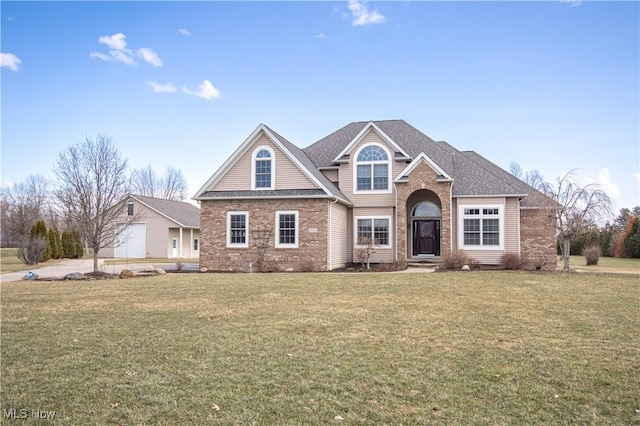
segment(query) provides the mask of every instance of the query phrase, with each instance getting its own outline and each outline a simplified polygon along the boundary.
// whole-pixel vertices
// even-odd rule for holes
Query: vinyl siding
[[[505,252],[520,254],[520,248],[519,225],[518,227],[519,219],[519,203],[518,198],[512,197],[506,198],[505,211]]]
[[[370,130],[359,143],[355,145],[351,151],[349,163],[340,165],[339,174],[339,186],[342,192],[357,206],[395,206],[395,197],[393,180],[406,166],[405,161],[397,161],[393,160],[395,149],[383,141],[383,140],[374,130]],[[390,186],[391,192],[387,193],[354,193],[354,171],[356,155],[360,148],[371,143],[376,143],[384,146],[389,153],[391,160],[391,179]]]
[[[275,189],[315,189],[316,187],[312,181],[283,153],[279,149],[266,135],[262,134],[255,142],[227,172],[213,188],[207,190],[222,191],[229,191],[250,190],[252,183],[252,156],[255,149],[259,146],[268,146],[274,151],[275,159]]]
[[[335,203],[329,203],[330,214],[331,222],[329,230],[331,234],[330,265],[332,269],[344,267],[348,260],[347,249],[348,230],[347,219],[347,207],[341,204]]]
[[[394,256],[396,236],[396,224],[394,211],[394,207],[358,207],[353,209],[351,231],[352,242],[355,242],[355,234],[357,227],[356,220],[361,217],[384,216],[389,216],[390,218],[389,228],[390,248],[375,248],[376,251],[370,256],[370,262],[377,263],[390,263],[394,261]],[[352,254],[354,263],[358,261],[358,248],[352,243],[353,252]]]
[[[339,180],[339,171],[336,169],[331,169],[327,170],[322,170],[322,173],[332,182],[338,182]]]
[[[500,263],[502,255],[511,248],[517,251],[517,242],[519,237],[517,235],[517,212],[512,211],[518,206],[512,202],[507,202],[504,197],[475,197],[471,198],[455,198],[454,200],[452,231],[454,249],[459,249],[459,213],[458,211],[460,206],[472,206],[498,204],[503,206],[504,249],[490,250],[474,250],[466,248],[464,250],[468,255],[472,257],[481,264],[495,265]]]

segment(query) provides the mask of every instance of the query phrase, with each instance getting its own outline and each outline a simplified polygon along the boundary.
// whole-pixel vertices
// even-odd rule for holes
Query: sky
[[[640,205],[640,9],[639,2],[546,1],[532,2],[446,2],[424,1],[368,2],[353,0],[334,2],[0,2],[1,118],[1,185],[23,182],[31,173],[49,177],[57,155],[71,145],[98,134],[110,135],[134,169],[150,165],[160,174],[170,165],[183,171],[192,196],[261,122],[302,148],[353,121],[403,119],[435,140],[444,140],[459,149],[475,151],[507,170],[514,160],[526,171],[536,169],[550,182],[573,168],[581,184],[600,183],[615,203],[615,209]]]

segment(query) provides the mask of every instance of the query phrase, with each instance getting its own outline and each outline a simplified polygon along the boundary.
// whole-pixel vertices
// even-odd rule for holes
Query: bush
[[[459,250],[443,256],[442,260],[439,266],[439,269],[461,269],[464,265],[468,265],[469,267],[473,267],[477,265],[477,261],[473,258],[469,256],[463,251]]]
[[[599,246],[591,245],[593,246],[586,247],[583,251],[583,257],[584,255],[586,261],[586,265],[597,265],[599,260],[599,258],[601,255],[601,250]]]
[[[501,258],[501,263],[502,267],[506,270],[517,270],[521,268],[522,264],[521,259],[519,255],[515,253],[504,253]]]

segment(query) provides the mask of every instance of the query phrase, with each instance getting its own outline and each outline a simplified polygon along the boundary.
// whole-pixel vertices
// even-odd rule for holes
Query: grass
[[[581,272],[602,272],[631,273],[640,274],[640,259],[626,258],[602,257],[599,258],[598,265],[593,265],[587,266],[586,261],[584,256],[570,256],[570,267]],[[558,265],[561,269],[563,264],[561,257],[558,259]]]
[[[2,283],[1,408],[56,411],[56,424],[347,424],[640,424],[640,349],[637,276],[620,274],[573,274],[482,271],[421,274],[173,274],[149,278],[79,282],[32,282]]]
[[[62,261],[64,259],[54,259],[44,262],[39,263],[38,265],[26,265],[17,257],[18,249],[16,248],[0,248],[0,269],[1,273],[6,273],[30,270],[34,270],[44,266],[51,265]]]

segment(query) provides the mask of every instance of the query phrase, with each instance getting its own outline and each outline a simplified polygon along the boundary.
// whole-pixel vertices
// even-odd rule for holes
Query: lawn
[[[640,424],[640,330],[638,279],[636,275],[506,272],[484,271],[419,274],[388,273],[318,274],[173,274],[159,277],[81,282],[12,282],[1,284],[2,410],[55,411],[54,423],[74,425],[237,424],[588,424]]]
[[[18,252],[18,248],[0,248],[0,273],[7,273],[28,270],[34,270],[44,266],[51,265],[67,259],[55,259],[40,263],[37,265],[25,265],[17,256]],[[85,253],[83,259],[92,259],[92,250],[89,250],[89,253]]]

